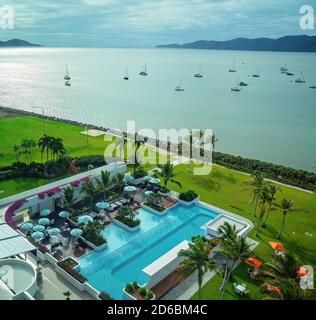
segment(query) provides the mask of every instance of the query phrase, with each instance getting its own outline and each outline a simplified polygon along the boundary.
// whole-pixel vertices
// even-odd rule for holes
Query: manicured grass
[[[46,120],[45,123],[45,133],[48,135],[63,139],[64,145],[69,155],[73,157],[98,154],[99,155],[111,156],[116,154],[111,148],[105,148],[117,139],[113,136],[107,134],[106,142],[103,136],[95,137],[88,137],[88,145],[87,142],[87,137],[79,132],[86,130],[83,127],[66,124],[58,121]],[[16,161],[16,156],[13,150],[14,144],[19,145],[22,139],[33,139],[36,143],[43,134],[43,122],[41,118],[24,116],[20,117],[4,118],[0,118],[0,135],[1,139],[0,152],[4,156],[0,157],[0,166],[8,165]],[[152,162],[158,155],[153,149],[149,149],[149,151],[144,153],[144,161],[147,159]],[[34,149],[33,158],[34,161],[40,161],[40,153],[38,148]],[[24,161],[23,156],[19,160]]]
[[[201,200],[232,212],[256,222],[252,216],[253,206],[250,202],[251,198],[251,191],[244,191],[247,187],[244,183],[250,179],[249,176],[220,167],[214,166],[211,174],[206,176],[195,176],[188,172],[186,165],[181,165],[175,168],[179,174],[177,178],[182,184],[184,191],[191,189],[200,194]],[[296,208],[303,208],[307,210],[307,213],[288,213],[285,229],[281,240],[285,245],[287,250],[295,253],[302,263],[311,265],[316,267],[316,201],[316,195],[296,190],[292,188],[281,186],[282,192],[277,195],[278,200],[285,198],[292,200]],[[255,227],[248,236],[260,242],[255,251],[257,257],[265,261],[271,261],[273,252],[267,241],[275,240],[278,231],[281,225],[282,214],[278,211],[272,212],[266,228],[261,230],[259,238],[255,236]],[[218,282],[221,280],[217,277],[209,282],[203,289],[204,298],[213,299],[218,296]],[[248,284],[251,291],[258,291],[256,286],[251,290],[252,284],[245,272],[245,267],[241,265],[235,273],[240,274],[240,278],[243,282]],[[176,184],[170,184],[171,189],[181,190]],[[257,292],[253,292],[250,296],[257,297],[263,297]],[[313,234],[312,238],[303,234],[308,231]],[[228,293],[225,298],[229,299],[233,297]]]
[[[11,179],[7,181],[0,181],[0,190],[3,190],[4,192],[0,194],[0,199],[2,199],[18,193],[20,193],[24,191],[33,189],[52,182],[56,180],[45,179],[27,178],[18,178],[16,179]]]

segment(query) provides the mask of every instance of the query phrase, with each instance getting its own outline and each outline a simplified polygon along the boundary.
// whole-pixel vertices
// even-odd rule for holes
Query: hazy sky
[[[10,5],[14,8],[15,18],[14,30],[0,30],[0,40],[7,40],[13,38],[19,38],[49,46],[86,46],[109,47],[146,47],[166,43],[183,43],[202,39],[213,40],[225,40],[237,37],[277,37],[285,35],[303,34],[316,35],[316,30],[300,30],[299,25],[300,14],[299,10],[302,4],[312,4],[316,14],[316,0],[310,0],[1,0],[0,5]]]

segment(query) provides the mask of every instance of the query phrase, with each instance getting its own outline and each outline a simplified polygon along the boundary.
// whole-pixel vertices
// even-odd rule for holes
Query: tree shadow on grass
[[[232,184],[236,184],[237,182],[236,178],[231,174],[226,174],[220,171],[212,171],[211,176],[212,174],[212,177],[220,180],[224,180]]]
[[[205,179],[205,177],[197,176],[192,176],[192,180],[200,187],[208,191],[220,191],[221,187],[219,183],[217,183],[211,178]]]

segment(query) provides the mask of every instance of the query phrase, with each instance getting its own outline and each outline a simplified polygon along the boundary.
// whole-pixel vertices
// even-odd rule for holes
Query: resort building
[[[161,180],[153,176],[154,170],[141,179],[134,179],[127,171],[125,162],[115,162],[105,166],[55,182],[49,185],[1,200],[0,207],[0,299],[33,299],[37,289],[36,266],[25,257],[30,251],[38,261],[51,264],[56,273],[68,281],[70,290],[73,286],[80,291],[86,291],[95,299],[139,299],[126,290],[127,283],[137,283],[140,288],[145,288],[149,293],[147,299],[158,299],[178,284],[177,269],[181,260],[179,252],[188,248],[191,238],[197,235],[215,240],[218,236],[218,228],[227,222],[235,226],[241,236],[245,237],[253,226],[251,222],[234,214],[200,202],[198,198],[187,202],[178,199],[178,195],[174,191],[163,195],[158,186]],[[101,172],[108,172],[112,181],[119,175],[124,178],[124,186],[117,188],[115,184],[107,193],[89,197],[83,191],[88,181],[94,183],[102,176]],[[72,208],[65,208],[65,193],[70,187],[73,191],[74,203]],[[9,270],[13,270],[14,282],[9,283],[2,273],[4,266]],[[134,216],[127,221],[120,215],[125,209]],[[153,206],[149,201],[154,193],[161,201]],[[216,256],[216,249],[209,254],[210,260]]]

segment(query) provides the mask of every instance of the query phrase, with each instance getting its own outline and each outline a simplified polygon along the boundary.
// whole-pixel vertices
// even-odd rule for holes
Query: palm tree
[[[96,179],[97,186],[98,190],[104,194],[104,200],[106,199],[106,195],[111,186],[111,182],[110,173],[106,171],[103,171],[102,170],[100,179]]]
[[[213,151],[215,151],[215,147],[217,142],[219,141],[216,137],[214,133],[212,136],[212,140],[211,144],[212,142]]]
[[[202,298],[202,288],[203,278],[206,273],[211,270],[215,269],[216,265],[215,261],[211,260],[211,262],[208,258],[205,241],[200,237],[196,237],[191,244],[189,242],[189,248],[185,250],[181,250],[177,256],[185,258],[180,263],[178,269],[182,278],[185,278],[195,272],[197,272],[198,287],[199,287],[198,291],[199,299],[200,301]]]
[[[138,138],[138,133],[135,133],[134,140],[134,162],[133,160],[134,168],[134,176],[136,173],[136,171],[138,167],[140,164],[138,157],[138,153],[141,146],[145,145],[148,140],[148,137]]]
[[[251,201],[251,203],[255,203],[255,209],[254,207],[253,217],[256,217],[257,209],[258,208],[259,194],[265,182],[264,179],[264,175],[261,173],[257,173],[251,176],[252,180],[246,183],[250,186],[250,187],[253,193],[253,197]]]
[[[64,295],[66,300],[72,300],[70,299],[71,295],[71,292],[69,291],[67,291],[62,294]]]
[[[45,135],[41,137],[38,142],[38,146],[40,147],[41,153],[41,161],[42,163],[43,154],[46,148],[47,163],[49,160],[49,154],[50,146],[50,142],[52,138],[47,135]]]
[[[181,188],[182,188],[182,186],[180,182],[174,179],[174,177],[178,174],[176,174],[173,169],[174,167],[172,166],[174,165],[169,162],[167,162],[167,163],[163,165],[159,165],[159,167],[161,170],[162,171],[158,174],[162,177],[165,191],[167,188],[168,182],[170,181],[176,184]]]
[[[282,203],[274,203],[274,206],[282,211],[283,215],[283,217],[281,227],[279,232],[277,236],[277,239],[280,239],[285,225],[286,217],[288,213],[301,212],[307,212],[306,210],[302,209],[294,208],[294,203],[291,201],[284,198],[281,202]]]
[[[58,159],[60,153],[61,155],[65,150],[64,146],[63,141],[61,138],[57,138],[51,137],[51,139],[49,143],[49,146],[52,152],[52,159],[54,160]]]
[[[66,187],[63,192],[63,198],[62,196],[63,202],[64,204],[66,209],[71,209],[75,201],[74,195],[74,191],[72,187]]]
[[[270,184],[269,187],[269,195],[268,204],[269,202],[268,210],[266,214],[266,216],[262,224],[262,227],[265,228],[269,217],[271,212],[273,209],[272,207],[274,202],[276,199],[276,195],[278,191],[281,191],[280,187],[276,185],[272,184]]]
[[[237,237],[238,231],[236,227],[236,225],[232,225],[227,222],[223,222],[225,223],[218,229],[218,232],[219,236],[223,239],[229,239],[233,240]]]
[[[303,290],[300,286],[297,280],[293,279],[288,279],[280,278],[272,281],[264,282],[261,288],[264,292],[268,293],[269,297],[269,299],[279,300],[283,300],[292,301],[303,300],[313,294],[313,290]],[[275,292],[271,292],[269,289],[268,291],[269,285],[277,288],[278,290]]]
[[[18,163],[19,159],[21,150],[20,151],[20,146],[18,145],[14,145],[13,148],[14,153],[15,152],[16,160]]]
[[[89,180],[83,184],[80,192],[85,194],[88,199],[89,197],[90,203],[90,207],[94,206],[93,205],[93,202],[96,195],[98,191],[97,190],[94,184],[94,182],[93,180]]]
[[[223,300],[226,290],[228,282],[232,275],[235,268],[241,259],[248,257],[250,253],[250,246],[247,242],[245,238],[244,238],[237,235],[233,238],[223,236],[221,246],[218,250],[219,253],[226,258],[225,269],[223,281],[221,287],[221,299]]]
[[[124,175],[120,173],[115,176],[115,185],[119,192],[121,193],[126,185],[126,183],[124,179]]]
[[[266,209],[266,205],[269,200],[270,196],[270,191],[268,187],[269,186],[263,186],[261,190],[259,192],[259,201],[261,206],[258,219],[257,219],[256,236],[260,235],[259,234],[259,232],[260,224],[262,220]]]

